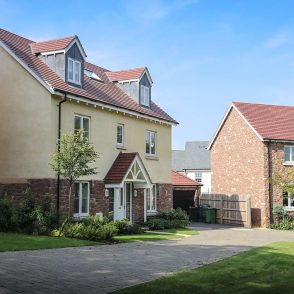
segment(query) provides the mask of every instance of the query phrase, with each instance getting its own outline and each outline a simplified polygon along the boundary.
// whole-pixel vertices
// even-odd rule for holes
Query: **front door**
[[[117,188],[115,193],[114,202],[115,200],[114,207],[115,207],[114,218],[116,220],[129,219],[127,220],[132,221],[132,183],[125,183],[123,187],[125,188]]]

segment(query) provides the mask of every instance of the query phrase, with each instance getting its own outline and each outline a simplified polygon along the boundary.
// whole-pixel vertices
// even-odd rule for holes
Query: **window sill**
[[[294,207],[290,207],[284,206],[284,210],[287,211],[294,211]]]
[[[152,210],[151,212],[151,210],[147,210],[147,214],[148,216],[152,216],[157,214],[157,211],[156,210]]]
[[[286,166],[294,166],[294,162],[283,162],[283,165]]]
[[[80,219],[85,218],[89,216],[89,213],[85,214],[75,214],[72,216],[76,219]]]
[[[127,150],[127,148],[125,146],[121,145],[116,145],[116,148],[122,150]]]
[[[155,155],[150,155],[146,154],[145,157],[145,159],[152,160],[156,160],[157,161],[160,159]]]

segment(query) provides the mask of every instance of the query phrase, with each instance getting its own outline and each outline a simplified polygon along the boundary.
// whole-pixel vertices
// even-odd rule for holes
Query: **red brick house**
[[[285,208],[289,213],[293,213],[294,209],[294,199],[292,196],[284,197],[281,189],[276,186],[272,186],[268,180],[275,172],[282,172],[294,166],[294,107],[247,103],[233,102],[226,113],[211,142],[208,148],[211,150],[212,180],[212,192],[216,193],[251,197],[251,203],[252,225],[264,227],[272,221],[272,208],[278,204],[283,204]]]

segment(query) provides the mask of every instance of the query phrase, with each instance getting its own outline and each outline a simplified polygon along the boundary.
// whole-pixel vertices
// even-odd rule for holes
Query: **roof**
[[[220,130],[231,110],[235,109],[254,132],[261,141],[277,140],[278,141],[294,141],[294,106],[287,106],[275,105],[263,104],[249,103],[237,102],[233,102],[229,108],[224,118],[212,140],[209,146],[211,148]]]
[[[137,68],[125,70],[116,71],[108,72],[106,73],[108,77],[112,82],[119,81],[130,80],[139,79],[142,75],[144,72],[146,68],[144,67],[140,67],[142,68]]]
[[[59,39],[51,40],[43,42],[32,43],[31,45],[32,51],[35,55],[37,53],[50,52],[57,51],[66,49],[69,45],[76,37],[77,36],[71,36],[67,37]]]
[[[211,170],[210,157],[210,151],[206,149],[210,141],[194,141],[192,142],[186,142],[185,150],[172,150],[172,166],[173,170],[179,171],[184,170]]]
[[[172,171],[172,185],[175,186],[202,186],[202,184],[189,178],[186,176],[179,173],[175,171]]]
[[[107,75],[110,71],[96,65],[86,62],[85,63],[85,68],[91,70],[102,79],[102,83],[92,79],[85,74],[84,77],[84,87],[82,88],[74,87],[68,84],[38,57],[32,53],[31,46],[34,47],[34,44],[40,44],[27,39],[4,30],[0,28],[0,45],[22,64],[32,75],[48,89],[48,86],[55,91],[59,91],[66,92],[80,98],[85,98],[94,102],[100,103],[106,105],[113,106],[153,118],[159,119],[170,123],[177,124],[177,122],[152,101],[150,108],[143,107],[133,99],[125,93],[109,79]],[[55,50],[64,46],[73,37],[69,37],[68,41],[63,41],[68,38],[65,38],[58,40],[50,41],[50,48]],[[62,44],[55,47],[51,44],[59,44],[59,40]],[[48,42],[42,42],[43,45]]]
[[[118,184],[122,182],[127,172],[132,164],[134,160],[137,155],[137,153],[124,153],[120,152],[107,174],[105,178],[105,183],[108,184]]]

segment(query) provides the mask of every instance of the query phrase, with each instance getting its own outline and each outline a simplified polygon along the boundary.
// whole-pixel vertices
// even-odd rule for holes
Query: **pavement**
[[[23,293],[37,294],[48,293],[109,293],[115,290],[155,279],[185,269],[192,269],[256,247],[279,241],[294,241],[294,232],[263,229],[250,229],[218,225],[193,224],[192,228],[197,229],[200,234],[177,240],[173,240],[150,242],[143,242],[73,248],[12,252],[6,252],[0,253],[0,294]]]

